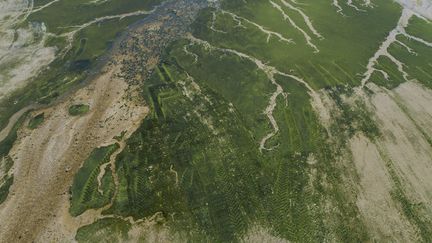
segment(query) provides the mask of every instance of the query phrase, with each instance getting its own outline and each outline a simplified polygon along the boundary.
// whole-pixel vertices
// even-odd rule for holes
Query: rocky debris
[[[131,85],[141,84],[145,79],[151,75],[155,66],[159,63],[161,53],[172,41],[182,37],[190,30],[190,26],[194,20],[200,9],[212,6],[217,7],[217,1],[210,2],[201,0],[182,0],[180,1],[169,1],[161,5],[151,14],[145,19],[134,25],[122,39],[119,44],[118,49],[120,58],[114,62],[122,62],[122,67],[119,76],[125,79]]]

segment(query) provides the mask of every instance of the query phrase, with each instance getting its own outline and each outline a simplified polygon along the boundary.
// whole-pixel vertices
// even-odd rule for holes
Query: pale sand
[[[360,179],[359,190],[360,191],[357,200],[357,205],[369,231],[374,239],[379,241],[400,242],[411,242],[415,240],[416,230],[401,212],[398,204],[392,199],[391,194],[394,185],[387,170],[386,163],[382,158],[375,144],[363,135],[359,134],[351,139],[349,143],[352,153],[355,166]]]
[[[125,81],[115,77],[115,68],[107,67],[111,69],[96,79],[87,87],[79,90],[68,99],[52,107],[39,112],[44,112],[46,117],[44,123],[36,130],[22,129],[18,139],[10,153],[15,162],[14,169],[14,176],[15,180],[7,201],[0,206],[0,222],[7,222],[7,224],[0,224],[0,242],[26,242],[38,238],[40,242],[55,241],[62,239],[71,240],[82,221],[94,221],[93,216],[86,220],[81,218],[73,219],[64,211],[69,207],[68,191],[75,173],[94,148],[115,142],[113,137],[119,135],[122,131],[127,130],[129,135],[137,128],[149,109],[138,100],[129,100],[125,98],[127,94],[127,85]],[[80,117],[73,117],[68,114],[69,105],[83,103],[90,105],[90,113]],[[67,167],[71,171],[65,171]]]

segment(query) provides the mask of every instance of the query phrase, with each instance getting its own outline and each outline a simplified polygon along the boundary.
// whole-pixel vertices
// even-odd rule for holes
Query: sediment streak
[[[228,15],[233,18],[232,19],[238,23],[237,26],[240,27],[247,28],[243,25],[243,21],[255,27],[262,32],[267,35],[266,39],[267,43],[270,41],[271,37],[275,37],[280,41],[288,43],[294,43],[293,40],[285,37],[280,33],[269,30],[265,27],[255,22],[231,12],[223,10],[219,11],[224,15]],[[212,23],[213,23],[211,29],[217,32],[224,32],[220,30],[215,30],[214,26],[215,18],[214,16]]]
[[[56,37],[65,37],[68,43],[68,45],[65,50],[64,53],[65,53],[72,48],[72,44],[75,36],[78,32],[94,24],[96,24],[107,20],[118,19],[120,20],[127,17],[130,17],[142,15],[146,15],[151,13],[155,11],[154,10],[148,11],[143,10],[139,10],[133,12],[115,15],[106,16],[102,17],[96,18],[90,21],[80,25],[64,27],[62,28],[73,28],[75,29],[71,31],[66,33],[61,34]]]
[[[283,10],[282,6],[278,4],[271,0],[270,1],[271,5],[275,8],[282,14],[283,18],[289,22],[293,27],[302,33],[306,41],[307,45],[308,45],[313,48],[315,53],[316,53],[320,52],[316,45],[312,43],[312,39],[310,35],[304,30],[298,26],[294,20]],[[320,34],[316,31],[308,17],[303,13],[300,9],[296,8],[287,2],[283,0],[281,2],[286,6],[293,10],[294,10],[301,14],[304,19],[306,24],[315,36],[316,35],[318,38],[322,38],[321,34]]]
[[[385,40],[381,45],[378,50],[371,59],[369,59],[367,66],[367,71],[363,74],[363,78],[361,82],[361,87],[364,87],[374,73],[377,72],[381,73],[385,79],[389,79],[389,74],[385,71],[376,67],[379,57],[387,57],[396,65],[398,70],[402,75],[405,81],[409,81],[409,75],[404,69],[405,64],[389,53],[389,49],[392,44],[397,43],[406,48],[409,53],[415,54],[412,49],[402,42],[396,38],[400,35],[404,36],[409,39],[414,40],[427,46],[432,47],[432,43],[406,33],[406,28],[408,25],[410,19],[414,16],[424,19],[422,16],[418,15],[412,11],[408,9],[403,9],[401,16],[398,22],[396,27],[390,32]]]
[[[347,0],[345,4],[352,8],[356,10],[357,11],[361,12],[365,12],[365,10],[360,8],[356,5],[354,4],[353,0]],[[333,6],[336,7],[337,10],[336,11],[342,15],[345,16],[343,12],[343,8],[341,6],[339,2],[339,0],[333,0],[332,3]],[[373,6],[370,0],[363,0],[363,3],[361,4],[363,7],[367,7],[372,8]]]
[[[224,48],[220,48],[212,45],[207,41],[197,38],[191,34],[186,37],[193,44],[201,45],[206,49],[210,50],[214,50],[235,55],[248,60],[252,62],[256,65],[258,69],[262,70],[270,81],[276,88],[275,92],[271,96],[269,100],[268,104],[264,111],[264,113],[268,118],[273,130],[262,138],[259,144],[260,151],[267,150],[271,150],[274,148],[267,148],[266,143],[279,132],[279,126],[273,114],[274,111],[277,105],[277,98],[281,95],[283,95],[284,99],[287,100],[287,93],[283,89],[281,85],[277,82],[275,76],[278,75],[285,77],[290,78],[300,83],[305,86],[314,103],[319,106],[323,106],[319,96],[306,81],[294,75],[285,73],[278,70],[274,67],[266,64],[262,61],[254,57],[249,55],[232,49]]]

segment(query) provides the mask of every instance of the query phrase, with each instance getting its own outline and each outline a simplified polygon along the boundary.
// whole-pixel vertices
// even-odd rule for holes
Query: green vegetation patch
[[[381,135],[377,123],[373,119],[373,113],[368,108],[364,102],[358,99],[347,101],[342,97],[352,97],[354,96],[352,88],[344,86],[339,86],[327,90],[329,95],[335,103],[338,111],[340,111],[332,115],[334,121],[331,125],[330,129],[332,134],[337,134],[340,141],[346,141],[358,132],[363,132],[369,139],[374,140]]]
[[[243,28],[237,24],[240,19],[235,19],[229,14],[224,14],[216,11],[217,19],[215,25],[211,28],[213,20],[212,10],[204,11],[194,25],[194,35],[209,42],[215,46],[234,49],[255,57],[273,66],[286,73],[291,73],[303,78],[315,89],[344,84],[358,85],[361,79],[359,75],[365,72],[368,61],[391,30],[395,27],[400,16],[400,7],[397,3],[379,0],[375,3],[377,7],[363,12],[351,11],[351,6],[346,8],[350,13],[349,17],[336,13],[335,7],[326,1],[305,5],[298,5],[291,3],[301,9],[312,21],[313,25],[323,38],[316,37],[308,28],[298,12],[287,7],[279,0],[272,1],[283,7],[284,11],[312,38],[311,42],[319,48],[319,52],[314,52],[313,48],[306,44],[304,35],[288,21],[284,19],[280,11],[273,7],[270,1],[253,1],[229,0],[222,3],[224,9],[236,15],[249,20],[288,39],[292,39],[293,43],[279,40],[274,34],[268,41],[268,35],[252,24],[242,21]],[[371,28],[363,28],[367,25]]]
[[[195,78],[197,83],[208,86],[213,91],[232,104],[235,109],[242,113],[247,115],[241,116],[246,125],[253,130],[254,139],[258,142],[260,138],[267,134],[269,126],[267,117],[262,114],[268,104],[268,96],[272,94],[275,90],[275,86],[271,84],[266,75],[262,70],[257,69],[256,64],[232,54],[228,54],[218,51],[209,52],[204,48],[197,45],[189,46],[187,41],[179,41],[172,46],[168,52],[173,63],[186,70],[189,74]],[[198,63],[195,63],[194,57],[183,50],[186,45],[188,52],[198,55]]]
[[[131,224],[123,220],[115,218],[108,218],[106,219],[101,219],[92,224],[79,228],[75,237],[76,240],[81,243],[87,243],[101,242],[99,241],[106,242],[113,242],[111,243],[119,242],[123,242],[128,239],[128,233],[131,228]]]
[[[111,156],[119,147],[117,143],[109,146],[98,148],[93,151],[75,176],[71,189],[71,204],[70,211],[71,215],[76,216],[84,212],[85,210],[93,208],[99,208],[109,203],[115,191],[115,186],[112,175],[112,171],[109,164],[106,165],[104,173],[100,181],[100,187],[98,184],[98,177],[101,172],[101,165],[108,163]]]
[[[44,113],[40,113],[42,114],[39,114],[31,118],[28,124],[28,127],[31,129],[35,129],[40,125],[42,124],[45,118]]]
[[[145,95],[152,107],[152,111],[135,134],[128,139],[126,148],[117,158],[116,165],[119,182],[119,190],[112,207],[103,213],[140,218],[150,217],[161,211],[167,223],[175,232],[190,232],[189,239],[197,241],[237,242],[253,223],[268,226],[279,236],[289,240],[313,242],[337,239],[344,242],[366,241],[368,237],[353,199],[346,196],[341,175],[344,171],[336,166],[325,130],[321,127],[310,103],[310,98],[304,85],[292,79],[279,76],[275,78],[289,95],[287,102],[282,95],[278,98],[274,115],[281,131],[266,144],[272,151],[259,151],[259,140],[273,129],[263,112],[274,89],[268,79],[249,62],[232,56],[189,46],[191,51],[199,56],[199,67],[193,65],[194,58],[182,51],[186,42],[180,41],[169,48],[164,64],[160,65],[151,79],[147,81]],[[337,214],[326,211],[324,201],[334,206]],[[332,222],[324,224],[324,220]]]
[[[18,129],[22,126],[23,122],[26,120],[28,112],[26,113],[20,117],[11,130],[4,140],[0,141],[0,159],[2,159],[7,156],[12,148],[13,145],[17,138],[17,133]]]
[[[83,104],[76,104],[78,105],[73,105],[69,107],[68,111],[70,115],[75,116],[77,116],[85,114],[89,111],[90,107],[89,105]]]
[[[10,175],[10,169],[11,169],[13,165],[13,160],[9,157],[11,156],[7,156],[0,160],[0,204],[4,202],[6,199],[8,195],[9,191],[9,189],[13,183],[13,175]]]
[[[432,55],[432,48],[422,43],[413,40],[403,36],[401,36],[397,39],[410,48],[411,48],[409,52],[402,44],[394,45],[390,46],[390,53],[394,56],[399,60],[405,64],[403,67],[404,71],[408,73],[408,79],[413,80],[417,80],[428,88],[432,88],[432,59],[430,58]],[[402,82],[406,82],[403,79]]]
[[[174,65],[160,65],[159,70],[148,83],[146,95],[153,106],[153,111],[138,130],[128,141],[125,149],[118,157],[116,163],[117,173],[119,177],[119,189],[112,208],[103,213],[141,218],[150,217],[161,211],[166,222],[177,232],[190,232],[190,239],[200,242],[207,238],[217,242],[228,242],[236,240],[239,232],[245,232],[249,224],[264,210],[260,205],[266,189],[261,186],[267,179],[260,174],[265,169],[258,160],[260,156],[256,144],[244,126],[241,118],[222,97],[218,95]]]
[[[2,180],[1,179],[0,181],[2,181],[2,184],[0,184],[0,204],[4,202],[8,196],[9,190],[13,183],[13,176],[9,176]]]
[[[413,36],[416,36],[423,39],[424,40],[430,42],[432,42],[432,23],[426,19],[415,15],[411,18],[409,23],[406,29],[407,29],[407,33]]]
[[[395,168],[390,158],[384,153],[380,152],[381,156],[386,159],[386,164],[391,178],[393,182],[393,190],[391,193],[392,198],[399,203],[403,213],[410,222],[418,228],[420,236],[423,242],[432,242],[432,219],[428,216],[428,212],[427,205],[424,205],[424,203],[415,203],[408,195],[402,181]]]
[[[116,15],[133,12],[139,10],[149,10],[154,6],[161,2],[160,0],[121,0],[99,1],[77,0],[66,0],[62,1],[59,1],[53,4],[49,7],[43,9],[32,14],[28,18],[29,21],[33,21],[44,22],[50,31],[56,34],[64,33],[74,29],[74,27],[92,21],[92,20],[106,16]]]
[[[17,132],[24,122],[26,118],[28,113],[26,113],[21,116],[8,134],[5,139],[0,142],[0,204],[4,202],[8,195],[10,186],[13,184],[13,175],[11,175],[10,170],[14,164],[13,159],[8,155],[13,146],[17,138]]]

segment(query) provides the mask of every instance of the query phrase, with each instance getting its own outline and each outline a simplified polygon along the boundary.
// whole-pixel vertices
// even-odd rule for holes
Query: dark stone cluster
[[[131,85],[136,85],[140,84],[148,77],[152,74],[155,66],[159,63],[162,52],[172,41],[182,37],[189,31],[189,26],[191,25],[200,9],[211,6],[207,0],[174,0],[165,2],[159,6],[150,14],[147,17],[131,26],[127,32],[118,43],[116,55],[117,59],[122,65],[120,76],[126,80]],[[211,4],[215,4],[213,1]]]

